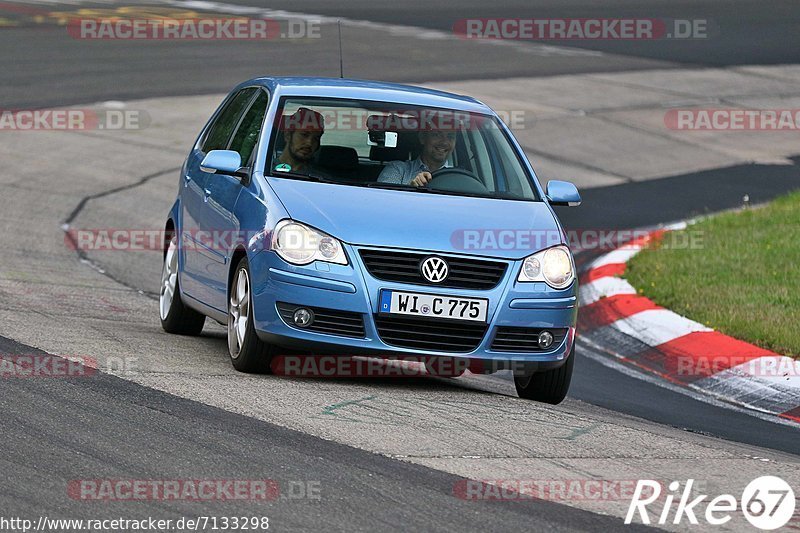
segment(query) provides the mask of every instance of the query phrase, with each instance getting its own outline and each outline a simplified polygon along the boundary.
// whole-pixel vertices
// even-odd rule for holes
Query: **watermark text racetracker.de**
[[[431,109],[410,109],[400,108],[386,111],[380,114],[368,109],[344,108],[318,108],[317,111],[322,118],[322,125],[326,131],[356,131],[361,132],[365,129],[370,131],[393,132],[404,132],[415,134],[421,131],[436,131],[479,130],[486,127],[493,119],[488,115],[463,111],[446,111]],[[511,129],[524,129],[535,120],[532,113],[524,109],[495,109],[497,116]],[[307,114],[302,116],[276,117],[279,127],[285,130],[300,129],[316,126],[317,116]]]
[[[642,248],[650,245],[650,231],[640,230],[622,230],[580,229],[563,232],[556,230],[540,230],[525,228],[466,228],[453,231],[450,237],[450,243],[455,250],[470,252],[506,250],[514,250],[523,253],[539,251],[567,241],[574,252],[591,250],[606,251],[622,248]],[[68,248],[84,251],[163,251],[172,233],[162,229],[96,228],[68,228],[65,232],[65,243]],[[241,245],[252,251],[271,249],[271,234],[264,230],[254,231],[203,229],[186,229],[182,230],[178,246],[186,250],[212,250],[226,252]],[[703,249],[705,236],[701,230],[690,231],[665,233],[658,242],[659,248],[678,249]],[[316,249],[317,242],[291,242],[286,245],[299,249]]]
[[[634,496],[638,480],[626,479],[515,479],[506,478],[504,479],[466,479],[457,481],[453,488],[454,495],[461,499],[471,501],[502,501],[543,500],[565,502],[569,501],[608,502],[628,501]]]
[[[468,18],[457,20],[453,27],[454,34],[465,39],[530,40],[649,40],[672,39],[707,39],[715,26],[707,19],[624,18]]]
[[[244,40],[251,41],[285,39],[305,39],[321,37],[321,21],[302,19],[291,19],[282,21],[271,19],[257,19],[242,17],[149,18],[115,18],[73,18],[67,24],[67,31],[72,38],[83,40],[184,40],[193,41],[224,40]]]
[[[96,359],[84,356],[67,356],[61,357],[48,354],[33,354],[29,355],[3,355],[0,359],[0,379],[9,378],[54,378],[89,377],[96,374],[98,366]]]
[[[752,377],[775,379],[800,378],[800,363],[788,357],[774,356],[764,356],[762,351],[757,348],[749,354],[711,353],[695,353],[666,358],[666,369],[679,379],[687,380],[698,379],[717,374],[730,369],[733,375],[746,375]]]
[[[230,478],[202,479],[189,478],[183,479],[107,479],[79,479],[68,481],[67,494],[71,499],[86,502],[109,501],[125,502],[148,501],[196,501],[213,502],[246,501],[302,500],[322,500],[322,488],[321,481],[315,480],[237,479]]]
[[[83,251],[163,251],[173,234],[167,230],[157,229],[106,228],[78,229],[70,228],[65,231],[64,241],[68,248]],[[257,231],[184,229],[179,240],[179,248],[196,251],[211,250],[226,252],[242,245],[254,250],[264,249],[270,246],[269,234],[263,230]]]
[[[131,109],[61,109],[0,109],[0,131],[89,131],[100,130],[111,131],[140,130],[148,127],[151,122],[151,117],[145,110]]]
[[[492,361],[428,355],[412,356],[400,356],[393,354],[374,355],[369,357],[352,354],[302,355],[278,355],[269,363],[275,375],[294,378],[418,378],[441,377],[451,378],[461,376],[468,370],[474,374],[490,373],[502,369],[510,370],[517,375],[523,375],[526,367],[523,363],[507,362],[497,363]]]
[[[0,379],[39,378],[70,378],[95,376],[99,372],[119,376],[137,375],[141,372],[138,357],[125,355],[115,356],[109,356],[99,359],[95,357],[76,355],[28,354],[22,355],[1,355],[0,360]]]
[[[617,249],[639,249],[653,245],[650,230],[626,230],[578,229],[565,231],[516,228],[484,229],[480,228],[466,228],[454,231],[451,235],[451,243],[455,249],[466,251],[487,251],[498,250],[537,251],[567,242],[574,252],[595,250],[600,251],[609,251]],[[679,232],[670,232],[663,235],[656,243],[660,248],[677,249],[702,249],[704,245],[703,232],[699,230]]]
[[[796,132],[800,130],[800,109],[756,109],[734,108],[698,108],[694,109],[671,109],[664,114],[664,123],[667,128],[672,130],[691,131],[783,131]]]

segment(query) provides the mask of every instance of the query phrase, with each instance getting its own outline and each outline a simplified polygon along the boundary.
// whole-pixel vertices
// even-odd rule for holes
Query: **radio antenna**
[[[337,20],[338,26],[338,34],[339,44],[340,66],[340,78],[343,78],[343,61],[342,44],[341,21],[342,20]]]

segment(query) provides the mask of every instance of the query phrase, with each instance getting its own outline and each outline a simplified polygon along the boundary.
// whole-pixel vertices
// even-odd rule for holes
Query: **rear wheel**
[[[527,399],[556,405],[562,402],[568,392],[574,367],[575,350],[574,345],[566,361],[561,367],[545,371],[535,373],[529,376],[515,376],[514,381],[519,397]]]
[[[182,302],[178,277],[178,251],[177,236],[173,236],[169,243],[163,264],[159,302],[161,323],[163,330],[169,333],[185,335],[199,335],[204,327],[205,316],[198,312],[185,306]]]
[[[236,370],[247,373],[269,373],[271,360],[273,356],[273,347],[260,340],[255,331],[252,300],[253,298],[251,280],[247,259],[243,258],[239,263],[236,269],[230,291],[228,315],[228,347],[232,364]]]

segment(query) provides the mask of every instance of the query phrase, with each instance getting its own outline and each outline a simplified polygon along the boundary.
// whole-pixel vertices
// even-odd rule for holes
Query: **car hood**
[[[321,183],[281,178],[270,179],[270,183],[292,218],[321,230],[349,244],[436,251],[512,259],[519,259],[546,247],[565,242],[551,211],[546,203],[443,195]]]

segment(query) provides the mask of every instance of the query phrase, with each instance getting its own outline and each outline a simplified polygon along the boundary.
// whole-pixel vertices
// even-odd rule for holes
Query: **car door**
[[[247,110],[242,116],[226,148],[240,154],[242,165],[249,170],[238,176],[219,172],[208,174],[205,184],[206,208],[200,229],[211,233],[216,237],[214,246],[203,260],[208,281],[210,305],[220,310],[227,310],[227,286],[228,274],[231,266],[229,262],[237,242],[246,238],[240,227],[239,219],[233,213],[239,195],[246,191],[249,178],[249,171],[268,105],[268,96],[266,90],[258,89]]]
[[[258,92],[258,88],[247,88],[230,97],[208,127],[189,157],[186,165],[181,188],[182,223],[181,239],[182,263],[181,286],[184,293],[207,305],[211,305],[213,280],[208,270],[209,260],[213,260],[213,238],[200,230],[206,230],[211,226],[205,221],[209,214],[208,200],[210,192],[206,185],[210,174],[201,170],[200,165],[204,158],[211,150],[226,149],[236,128],[249,104]]]

